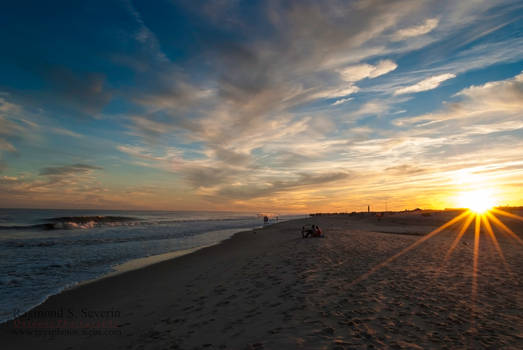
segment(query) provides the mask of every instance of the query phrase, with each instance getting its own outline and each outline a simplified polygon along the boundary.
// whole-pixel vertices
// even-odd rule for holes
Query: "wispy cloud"
[[[334,106],[339,105],[350,101],[354,98],[344,98],[342,99],[337,100],[333,103],[331,104]]]
[[[432,31],[439,25],[439,21],[436,17],[431,19],[427,19],[424,23],[414,26],[401,29],[396,32],[393,36],[393,41],[399,41],[426,34]]]
[[[91,172],[93,170],[101,170],[101,167],[85,164],[78,163],[76,164],[69,165],[50,167],[46,167],[40,170],[40,175],[47,176],[61,176],[75,174],[83,174]]]
[[[443,111],[416,116],[396,119],[394,123],[399,126],[416,124],[429,125],[443,121],[455,119],[469,119],[476,124],[487,121],[494,124],[498,124],[505,120],[520,117],[520,113],[523,108],[523,73],[506,80],[491,82],[477,86],[472,86],[461,91],[454,96],[462,98],[460,102],[449,103]],[[508,124],[516,126],[520,124]]]
[[[383,60],[378,62],[378,64],[374,66],[369,64],[362,64],[350,66],[345,68],[340,71],[340,74],[344,80],[351,82],[355,82],[363,79],[368,78],[372,79],[388,73],[396,69],[398,64],[390,60]]]
[[[140,13],[135,7],[130,0],[124,0],[123,3],[128,11],[138,24],[138,29],[135,33],[134,38],[143,45],[144,45],[146,50],[147,50],[155,55],[155,58],[161,61],[168,61],[166,56],[161,49],[159,42],[156,36],[145,23]]]
[[[364,103],[359,109],[352,113],[354,116],[373,115],[380,115],[387,111],[388,111],[389,107],[387,101],[381,100],[371,100],[371,101]]]
[[[441,83],[445,81],[456,77],[456,74],[447,73],[427,78],[413,85],[407,86],[398,89],[393,93],[396,95],[414,93],[431,90],[439,87]]]
[[[22,120],[18,122],[12,119],[13,115],[18,115],[22,109],[19,105],[11,102],[8,97],[9,95],[4,93],[0,93],[0,161],[3,156],[3,152],[17,153],[17,149],[15,145],[15,142],[24,136],[28,130],[25,129],[32,129],[33,125],[32,123]],[[4,161],[4,170],[6,166]]]
[[[252,199],[262,197],[267,197],[279,193],[286,193],[292,190],[301,189],[322,185],[346,179],[350,177],[350,173],[346,172],[323,172],[325,173],[311,174],[299,174],[291,179],[280,180],[276,180],[268,183],[240,184],[227,185],[219,190],[218,194],[222,197],[234,199]]]

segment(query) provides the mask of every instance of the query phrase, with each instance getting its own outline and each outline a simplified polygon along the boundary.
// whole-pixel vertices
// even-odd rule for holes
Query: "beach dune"
[[[473,273],[475,249],[473,227],[467,231],[450,256],[446,258],[460,226],[451,227],[383,265],[388,260],[458,214],[454,212],[434,212],[425,216],[414,212],[383,216],[379,221],[371,215],[354,215],[319,216],[275,224],[262,229],[240,233],[216,246],[206,248],[185,256],[79,286],[52,297],[27,315],[1,326],[3,349],[43,348],[56,349],[92,349],[97,347],[121,349],[321,349],[388,348],[394,349],[449,348],[492,348],[515,349],[523,346],[523,295],[522,291],[523,247],[516,239],[495,229],[499,250],[490,235],[482,231],[477,249],[477,272]],[[300,229],[304,224],[318,224],[327,237],[301,239]],[[521,237],[522,227],[520,220],[504,219],[505,224]]]

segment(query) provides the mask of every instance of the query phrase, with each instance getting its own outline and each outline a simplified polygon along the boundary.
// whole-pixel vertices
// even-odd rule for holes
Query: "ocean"
[[[81,282],[98,278],[112,272],[123,264],[143,258],[174,252],[183,252],[219,243],[237,232],[264,226],[263,216],[255,213],[190,211],[123,211],[99,210],[0,209],[0,323],[9,320],[43,302],[48,297]],[[270,219],[269,223],[304,217],[304,215],[281,215]]]

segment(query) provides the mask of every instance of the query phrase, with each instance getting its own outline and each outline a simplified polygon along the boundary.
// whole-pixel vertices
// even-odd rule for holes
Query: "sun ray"
[[[459,242],[471,223],[474,218],[473,214],[469,213],[469,215],[464,223],[461,228],[456,238],[447,252],[445,257],[444,260],[444,264],[449,258],[451,254],[456,247]]]
[[[481,222],[480,215],[476,213],[475,220],[474,240],[473,261],[472,286],[471,300],[472,302],[472,324],[474,329],[474,323],[476,312],[477,285],[478,263],[479,250],[480,232],[480,226]]]
[[[487,216],[486,215],[482,215],[483,226],[484,226],[492,241],[496,249],[502,260],[504,266],[507,272],[510,274],[512,273],[506,261],[506,260],[493,231]]]
[[[440,267],[437,271],[434,278],[438,278],[439,276],[443,271],[453,250],[454,250],[474,218],[474,216],[471,211],[469,214],[463,224],[458,230],[458,232],[456,238],[451,245],[451,246],[447,252],[442,263]]]
[[[523,244],[523,240],[519,237],[509,228],[496,217],[496,216],[489,212],[487,212],[488,217],[493,221],[495,225],[499,227],[504,231],[514,238],[521,244]]]
[[[507,212],[497,208],[492,208],[491,210],[496,213],[504,216],[512,218],[518,220],[523,221],[523,217],[520,216],[512,213]]]
[[[368,277],[387,265],[401,256],[419,245],[442,231],[448,227],[454,224],[462,219],[471,213],[468,210],[459,215],[455,217],[446,223],[442,225],[425,236],[421,238],[409,246],[405,248],[398,253],[387,259],[383,262],[375,266],[365,273],[350,283],[347,287],[350,287],[368,278]]]

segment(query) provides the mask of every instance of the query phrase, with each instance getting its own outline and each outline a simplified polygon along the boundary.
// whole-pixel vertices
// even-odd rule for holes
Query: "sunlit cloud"
[[[431,90],[439,87],[441,83],[445,81],[456,77],[456,75],[449,73],[445,73],[447,74],[443,74],[427,78],[413,85],[407,86],[398,89],[393,93],[396,95],[414,93]]]
[[[320,91],[312,95],[312,98],[316,99],[323,98],[327,99],[347,96],[357,92],[359,90],[358,86],[350,85],[346,87],[337,88],[325,89],[327,90]]]
[[[457,93],[455,96],[461,98],[462,102],[450,103],[444,111],[439,113],[433,113],[414,117],[402,118],[395,120],[395,125],[438,122],[455,119],[474,118],[474,124],[470,126],[472,132],[479,130],[486,130],[487,126],[493,131],[497,128],[501,130],[520,129],[520,120],[518,119],[511,121],[500,119],[504,117],[509,118],[518,117],[523,107],[523,72],[514,77],[506,80],[491,82],[478,86],[471,86]]]
[[[401,29],[396,32],[393,36],[393,41],[399,41],[426,34],[432,31],[439,25],[439,21],[436,17],[431,19],[427,19],[424,23],[414,26]]]
[[[339,105],[350,101],[354,98],[344,98],[342,99],[337,100],[333,103],[331,104],[334,106]]]
[[[344,80],[351,82],[355,82],[363,79],[368,78],[372,79],[388,73],[396,69],[398,64],[390,60],[383,60],[378,62],[375,66],[368,64],[363,64],[355,65],[347,67],[340,71],[340,74]]]
[[[463,90],[456,95],[459,96],[464,96],[469,100],[473,100],[477,103],[481,103],[478,109],[482,108],[486,111],[493,111],[491,110],[513,112],[521,111],[523,92],[523,72],[513,78],[505,81],[489,82],[480,86],[472,86]]]

